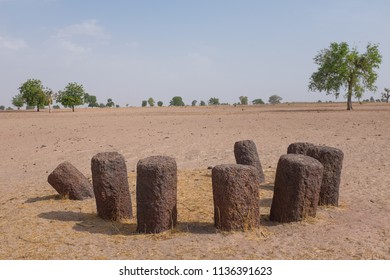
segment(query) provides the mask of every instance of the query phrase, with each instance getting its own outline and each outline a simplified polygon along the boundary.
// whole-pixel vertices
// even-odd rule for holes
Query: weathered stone
[[[251,140],[246,140],[242,141],[239,141],[234,144],[234,152],[237,165],[238,164],[254,166],[258,171],[258,176],[260,183],[264,182],[265,180],[264,174],[263,171],[255,143]]]
[[[57,166],[53,172],[48,176],[48,182],[60,195],[68,198],[74,200],[82,200],[94,197],[93,196],[93,190],[92,185],[84,175],[69,162],[65,161]]]
[[[325,205],[338,206],[339,192],[340,180],[343,160],[344,156],[343,152],[339,149],[325,146],[316,146],[308,149],[307,155],[316,159],[322,163],[324,167],[324,173],[322,181],[319,201],[319,205]]]
[[[175,159],[165,156],[152,156],[139,161],[137,165],[137,180],[136,185],[137,207],[137,231],[141,233],[159,233],[171,229],[176,226],[177,220],[177,167]]]
[[[259,189],[260,183],[258,177],[258,171],[254,166],[246,165],[226,164],[215,166],[212,170],[212,181],[214,208],[214,219],[215,227],[225,231],[253,229],[259,226],[260,220],[259,197]]]
[[[120,154],[116,152],[104,152],[96,155],[91,159],[92,179],[95,196],[98,216],[107,220],[119,220],[132,218],[132,207],[127,174],[127,169],[124,157]]]
[[[306,142],[297,142],[289,145],[287,150],[287,154],[301,154],[306,155],[308,149],[315,146],[314,144]]]
[[[296,154],[287,154],[280,157],[277,167],[275,180],[274,191],[270,215],[270,220],[281,222],[290,222],[299,221],[303,219],[307,216],[315,217],[318,203],[323,171],[324,168],[320,162],[313,158],[304,155]]]

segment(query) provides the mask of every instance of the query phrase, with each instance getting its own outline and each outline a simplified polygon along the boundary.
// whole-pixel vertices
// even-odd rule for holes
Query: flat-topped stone
[[[82,200],[90,198],[94,196],[92,184],[88,180],[80,171],[69,162],[65,161],[57,166],[52,173],[48,176],[48,182],[61,196],[66,197],[72,200]]]

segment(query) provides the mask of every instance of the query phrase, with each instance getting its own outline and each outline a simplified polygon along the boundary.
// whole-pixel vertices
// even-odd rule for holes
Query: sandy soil
[[[0,166],[0,259],[390,259],[390,105],[356,104],[354,112],[347,112],[344,104],[294,104],[277,106],[154,108],[79,109],[74,113],[64,110],[53,112],[0,112],[0,144],[2,148]],[[135,207],[135,168],[138,160],[151,155],[169,155],[177,160],[179,171],[178,202],[178,226],[175,230],[155,235],[135,234],[136,219],[120,223],[104,221],[97,217],[94,200],[74,201],[59,199],[47,181],[48,174],[62,161],[68,160],[87,176],[91,178],[90,161],[93,155],[104,151],[117,151],[123,154],[127,161],[132,199]],[[270,222],[268,218],[273,190],[274,171],[280,155],[285,154],[289,143],[304,141],[341,148],[345,154],[340,194],[340,207],[318,208],[317,217],[297,223],[282,224]],[[261,188],[261,227],[255,231],[229,233],[216,231],[213,225],[213,214],[210,171],[206,167],[226,163],[234,163],[233,145],[236,140],[252,139],[257,145],[267,181]]]

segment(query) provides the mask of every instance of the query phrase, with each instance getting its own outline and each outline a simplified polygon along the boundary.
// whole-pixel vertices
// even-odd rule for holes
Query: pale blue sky
[[[29,78],[40,79],[44,85],[56,91],[61,90],[71,81],[83,84],[87,92],[97,96],[99,102],[106,102],[108,97],[121,105],[141,106],[141,101],[152,97],[167,104],[174,95],[181,95],[187,105],[193,100],[207,100],[211,97],[218,97],[221,102],[236,103],[240,95],[246,95],[251,100],[261,97],[265,102],[271,94],[278,94],[286,101],[303,101],[334,100],[333,96],[327,96],[323,93],[310,93],[307,88],[310,75],[317,69],[312,60],[318,51],[329,46],[331,42],[345,41],[363,51],[368,42],[378,43],[383,59],[377,83],[378,93],[365,93],[364,99],[373,96],[379,98],[384,87],[390,87],[390,1],[380,0],[358,1],[311,1],[199,0],[166,1],[148,0],[128,1],[0,0],[0,105],[10,106],[12,97],[18,93],[18,87]]]

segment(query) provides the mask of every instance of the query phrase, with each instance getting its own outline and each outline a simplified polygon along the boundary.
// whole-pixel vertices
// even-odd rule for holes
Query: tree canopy
[[[151,97],[150,97],[147,102],[148,102],[148,103],[150,107],[154,107],[155,103],[154,99]]]
[[[282,98],[280,96],[276,95],[271,95],[269,98],[268,102],[271,104],[280,104],[282,100]]]
[[[210,106],[211,105],[220,105],[220,103],[219,98],[211,97],[213,98],[210,98],[208,102]]]
[[[248,97],[246,96],[240,96],[239,98],[241,106],[242,105],[248,105]]]
[[[382,98],[384,101],[385,102],[389,103],[387,102],[389,102],[390,94],[390,89],[388,88],[384,88],[384,91],[386,92],[382,92]]]
[[[352,96],[360,98],[365,90],[376,91],[375,83],[377,79],[377,74],[374,69],[378,69],[382,61],[382,57],[379,51],[378,45],[372,44],[367,44],[365,53],[360,54],[356,48],[350,49],[346,42],[340,43],[331,43],[329,48],[321,50],[314,58],[314,62],[318,65],[317,71],[313,73],[310,79],[309,86],[309,91],[324,91],[328,94],[334,94],[337,99],[342,90],[346,90],[347,104],[347,110],[352,110]]]
[[[175,98],[174,96],[170,102],[170,106],[183,106],[185,105],[182,99],[183,98],[179,96],[175,96]]]
[[[74,111],[74,107],[80,105],[84,104],[84,98],[85,92],[83,87],[84,86],[76,83],[70,83],[65,87],[64,91],[60,91],[57,97],[56,101],[62,104],[63,106],[72,108],[73,113]]]
[[[87,106],[90,107],[99,107],[99,102],[98,104],[96,96],[88,94],[89,93],[85,93],[84,96],[84,103],[89,105]]]
[[[45,105],[47,103],[47,99],[44,90],[43,86],[40,80],[34,79],[28,79],[27,81],[22,84],[19,88],[20,93],[22,98],[28,106],[32,106],[37,107],[37,111],[39,112],[40,107]]]
[[[261,104],[265,104],[263,100],[260,98],[258,99],[256,99],[252,101],[253,106],[254,105]]]
[[[22,94],[18,93],[20,94],[18,94],[12,98],[12,103],[16,108],[17,106],[18,110],[25,104],[25,100],[23,99]]]
[[[108,98],[107,100],[106,107],[109,107],[110,108],[115,106],[115,104],[112,99],[113,98]]]

